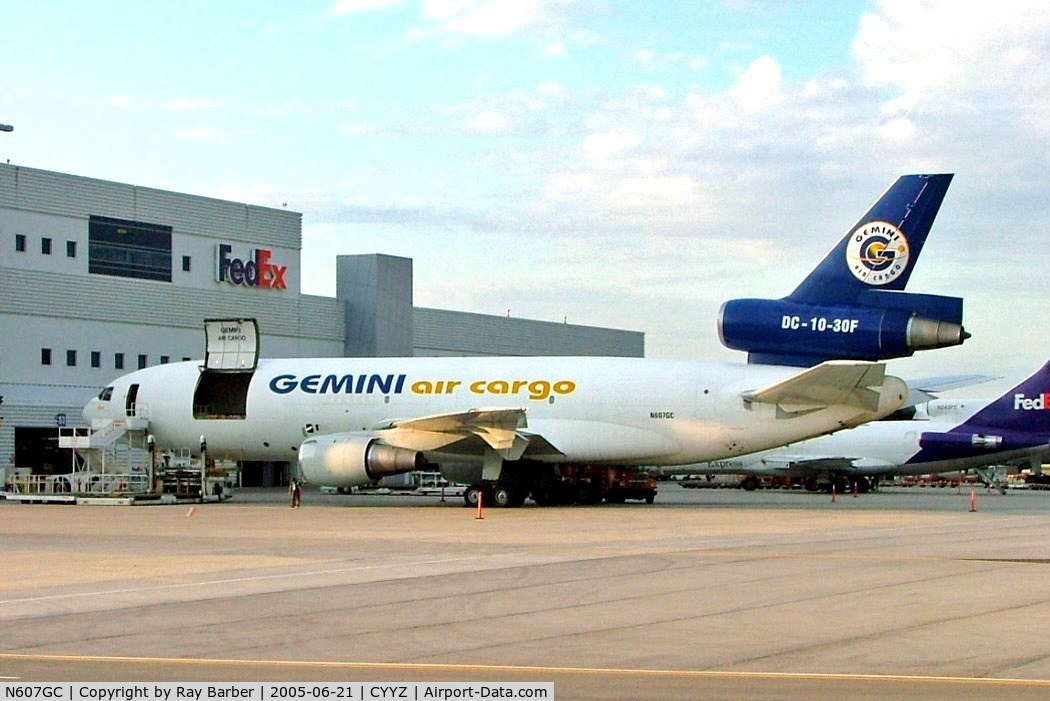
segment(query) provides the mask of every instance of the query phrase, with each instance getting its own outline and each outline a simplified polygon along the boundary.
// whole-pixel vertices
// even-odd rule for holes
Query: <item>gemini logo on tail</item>
[[[1014,410],[1050,410],[1050,393],[1043,393],[1033,398],[1028,398],[1022,393],[1018,393],[1014,395]]]
[[[907,269],[910,251],[907,239],[901,230],[892,224],[881,221],[874,221],[865,224],[854,232],[846,249],[846,259],[852,273],[859,280],[867,284],[879,286],[887,284],[895,280]]]

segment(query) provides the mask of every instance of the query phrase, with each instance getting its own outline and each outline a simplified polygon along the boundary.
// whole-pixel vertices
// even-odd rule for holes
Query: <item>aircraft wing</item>
[[[461,412],[446,413],[408,419],[390,420],[376,427],[377,435],[392,446],[418,451],[434,451],[470,438],[479,439],[507,460],[518,460],[529,445],[530,436],[522,431],[527,425],[525,408],[479,408]]]
[[[880,389],[885,380],[885,365],[880,363],[841,361],[827,361],[759,390],[744,392],[742,396],[746,402],[773,404],[788,414],[800,414],[820,410],[833,405],[844,405],[871,412],[877,411],[880,404]]]

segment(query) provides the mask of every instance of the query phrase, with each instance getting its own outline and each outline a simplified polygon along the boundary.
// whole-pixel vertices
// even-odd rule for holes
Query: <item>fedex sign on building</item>
[[[272,250],[259,248],[250,250],[248,256],[244,258],[233,255],[233,247],[228,244],[218,244],[216,259],[216,281],[235,285],[282,290],[287,288],[285,277],[287,266],[271,262]]]

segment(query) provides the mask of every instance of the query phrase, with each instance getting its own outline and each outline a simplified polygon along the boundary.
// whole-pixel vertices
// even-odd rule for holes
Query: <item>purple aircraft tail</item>
[[[978,426],[1012,431],[1050,435],[1050,360],[1041,369],[981,410],[959,428],[970,426]]]
[[[983,452],[1001,452],[1046,446],[1050,449],[1050,361],[1034,374],[980,410],[965,422],[945,433],[923,432],[920,441],[924,460],[934,460],[937,453],[946,457]]]

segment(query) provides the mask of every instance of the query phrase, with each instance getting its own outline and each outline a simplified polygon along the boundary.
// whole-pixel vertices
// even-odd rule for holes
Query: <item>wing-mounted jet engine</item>
[[[878,360],[910,356],[916,351],[959,345],[970,336],[962,326],[962,298],[903,292],[951,181],[953,174],[902,175],[874,204],[791,294],[781,299],[740,299],[724,302],[719,314],[718,328],[721,341],[727,348],[748,352],[748,363],[811,366],[829,359]]]

